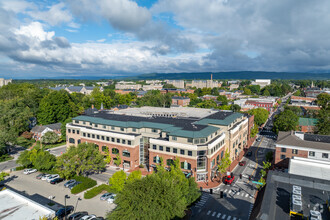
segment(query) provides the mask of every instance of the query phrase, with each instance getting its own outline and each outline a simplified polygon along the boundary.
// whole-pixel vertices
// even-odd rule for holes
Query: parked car
[[[112,195],[114,194],[111,193],[107,193],[103,194],[100,198],[100,200],[106,200]]]
[[[252,156],[252,151],[248,151],[246,155],[248,157]]]
[[[104,220],[104,218],[102,217],[97,217],[93,220]]]
[[[63,185],[66,187],[68,187],[72,184],[76,182],[77,181],[73,179],[68,181]]]
[[[245,166],[246,165],[246,161],[240,161],[239,164],[241,166]]]
[[[259,137],[255,140],[258,142],[262,141],[261,140],[261,138]]]
[[[38,175],[37,174],[36,179],[40,179],[39,180],[44,176],[47,174],[42,174],[44,173]]]
[[[64,207],[56,211],[55,216],[60,219],[66,216],[71,213],[74,209],[74,207],[72,206],[68,206]]]
[[[81,212],[77,212],[73,214],[72,214],[67,218],[70,220],[76,220],[80,219],[84,216],[88,215],[88,212],[83,211]]]
[[[87,216],[83,216],[83,217],[79,219],[82,220],[89,220],[94,219],[97,217],[94,215],[85,215]]]
[[[59,175],[57,174],[52,174],[54,175],[50,175],[47,179],[47,182],[49,182],[54,179],[59,178]]]
[[[77,185],[81,183],[82,182],[76,182],[72,184],[67,187],[70,189],[70,190]]]
[[[25,169],[23,173],[27,175],[32,173],[37,172],[37,169]]]
[[[114,203],[116,195],[117,194],[114,194],[112,195],[107,199],[108,203]]]
[[[54,179],[53,179],[49,182],[52,184],[56,184],[61,182],[65,179],[59,177]]]
[[[235,178],[235,176],[228,175],[230,176],[227,176],[224,182],[226,183],[224,184],[228,184],[231,185],[233,182]]]
[[[46,175],[42,176],[41,180],[45,180],[52,174],[44,174]]]

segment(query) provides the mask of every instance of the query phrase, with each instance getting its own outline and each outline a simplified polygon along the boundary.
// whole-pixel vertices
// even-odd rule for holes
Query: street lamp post
[[[64,198],[65,202],[65,208],[64,206],[65,210],[64,216],[65,220],[66,220],[66,199],[67,199],[71,198],[67,195],[66,194]]]

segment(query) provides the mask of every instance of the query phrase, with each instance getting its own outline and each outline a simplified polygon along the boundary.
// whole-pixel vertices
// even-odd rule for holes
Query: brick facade
[[[297,154],[293,152],[295,149],[288,148],[276,147],[275,156],[275,162],[276,166],[281,167],[287,168],[288,166],[289,159],[296,156],[297,157],[308,158],[308,151],[299,149]],[[282,152],[282,149],[285,149],[286,152]]]

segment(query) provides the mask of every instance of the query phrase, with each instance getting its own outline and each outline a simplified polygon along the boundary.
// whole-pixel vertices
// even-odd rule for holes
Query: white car
[[[83,216],[83,217],[79,219],[82,220],[89,220],[94,219],[97,217],[94,215],[85,215],[87,216]]]
[[[114,203],[116,195],[117,194],[113,194],[107,199],[108,203]]]
[[[54,179],[59,177],[59,175],[57,174],[52,174],[54,175],[50,175],[47,179],[47,182],[49,182]]]
[[[23,173],[27,175],[32,173],[37,172],[37,169],[25,169]]]
[[[43,180],[47,180],[50,175],[51,177],[51,174],[46,174],[40,179]]]

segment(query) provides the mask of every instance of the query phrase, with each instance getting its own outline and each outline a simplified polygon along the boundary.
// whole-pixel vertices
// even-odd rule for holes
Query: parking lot
[[[23,171],[16,171],[11,173],[11,176],[6,179],[6,185],[17,192],[29,197],[29,198],[54,210],[59,209],[62,205],[63,207],[65,202],[64,199],[65,195],[69,195],[70,198],[66,199],[66,205],[74,206],[75,212],[80,211],[86,211],[90,214],[95,214],[96,216],[100,216],[105,217],[106,213],[113,210],[116,205],[114,204],[110,204],[105,201],[101,201],[100,198],[101,194],[91,199],[83,199],[83,192],[79,194],[75,195],[71,194],[69,189],[64,187],[64,184],[66,181],[53,185],[45,181],[36,179],[36,177],[39,173],[39,172],[27,175],[23,175]],[[46,205],[51,201],[56,204],[52,206]],[[54,197],[52,201],[49,197]]]

